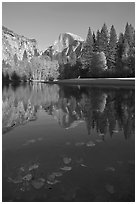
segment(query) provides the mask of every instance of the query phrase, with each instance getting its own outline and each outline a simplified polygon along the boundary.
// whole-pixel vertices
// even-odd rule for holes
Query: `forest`
[[[13,65],[6,64],[4,60],[2,62],[2,78],[3,82],[16,81],[18,82],[23,81],[37,80],[42,81],[51,81],[59,79],[82,78],[112,77],[113,78],[117,77],[121,78],[128,77],[135,77],[135,30],[131,24],[126,24],[124,33],[120,33],[118,37],[114,25],[111,26],[110,33],[105,22],[101,29],[95,33],[91,32],[91,28],[89,27],[86,39],[83,44],[83,47],[79,57],[76,59],[75,63],[59,64],[58,60],[49,58],[49,56],[41,55],[34,49],[34,56],[29,60],[25,49],[22,60],[19,60],[15,53],[13,62],[14,61]]]

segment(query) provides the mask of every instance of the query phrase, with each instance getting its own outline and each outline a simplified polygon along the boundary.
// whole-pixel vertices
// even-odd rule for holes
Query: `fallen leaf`
[[[83,167],[87,167],[87,165],[83,164],[79,164]]]
[[[95,143],[91,141],[89,141],[86,145],[87,147],[91,147],[95,146]]]
[[[43,187],[45,183],[45,179],[44,178],[40,178],[36,180],[34,180],[31,182],[32,186],[36,189],[39,189]]]
[[[29,167],[29,171],[34,170],[32,169],[36,169],[40,166],[37,164],[35,164]]]
[[[113,167],[108,167],[104,170],[106,171],[110,171],[115,172],[115,168]]]
[[[96,139],[96,142],[100,143],[101,141],[102,143],[102,139]]]
[[[23,179],[13,179],[9,177],[8,178],[8,182],[11,182],[16,184],[24,182],[21,180]]]
[[[52,185],[56,184],[60,182],[59,180],[49,181],[47,179],[47,183],[51,185]]]
[[[26,175],[21,179],[28,181],[30,181],[32,178],[32,174],[28,174]]]
[[[63,173],[61,172],[53,172],[53,175],[55,175],[55,177],[59,177],[63,175]]]
[[[59,168],[64,171],[68,171],[72,170],[72,167],[68,166],[64,166],[64,167]]]
[[[78,142],[74,145],[77,146],[82,146],[86,143],[82,142]]]
[[[71,158],[65,157],[64,156],[63,161],[65,164],[69,164],[72,160]]]

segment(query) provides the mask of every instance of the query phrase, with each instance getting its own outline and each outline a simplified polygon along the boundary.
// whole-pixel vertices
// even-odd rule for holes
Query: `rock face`
[[[75,63],[76,59],[80,57],[83,46],[83,44],[84,40],[79,36],[75,35],[71,33],[62,33],[64,34],[60,34],[58,40],[55,41],[53,45],[48,48],[43,54],[44,55],[48,55],[51,59],[55,59],[58,60],[59,64],[63,64],[70,63],[72,64]]]
[[[2,59],[7,63],[10,65],[12,65],[14,61],[14,57],[16,53],[18,59],[21,60],[22,60],[25,49],[27,54],[28,59],[30,59],[34,54],[34,50],[36,50],[38,49],[36,40],[34,39],[29,39],[23,36],[17,34],[7,28],[3,26],[2,27]]]

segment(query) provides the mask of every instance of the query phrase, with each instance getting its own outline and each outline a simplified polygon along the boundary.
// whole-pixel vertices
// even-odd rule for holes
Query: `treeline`
[[[81,56],[77,61],[75,65],[71,66],[71,64],[67,64],[62,67],[61,70],[61,77],[65,78],[88,77],[135,77],[135,31],[132,25],[127,23],[125,28],[125,32],[119,34],[119,37],[117,36],[115,28],[112,24],[111,28],[109,33],[106,25],[105,22],[101,30],[98,30],[96,34],[93,32],[92,34],[90,27],[89,28],[86,40],[83,46]],[[70,69],[67,68],[70,67]]]
[[[8,63],[7,65],[3,59],[2,64],[2,76],[3,82],[16,81],[16,82],[25,81],[37,80],[41,81],[43,80],[47,81],[55,79],[57,79],[59,75],[59,70],[58,72],[59,66],[59,65],[57,61],[55,60],[51,61],[48,57],[48,56],[39,55],[35,49],[34,55],[29,61],[29,58],[28,58],[26,50],[25,49],[22,60],[18,60],[18,58],[16,54],[14,56],[14,62],[12,66],[11,67]]]
[[[113,25],[111,27],[110,32],[109,32],[106,24],[104,23],[103,28],[95,33],[91,31],[89,26],[87,37],[80,52],[80,57],[76,59],[75,63],[59,64],[59,62],[50,58],[49,56],[45,54],[40,55],[35,48],[34,55],[30,60],[25,49],[22,60],[19,60],[16,54],[14,56],[13,65],[6,64],[4,60],[2,62],[2,76],[3,82],[15,81],[42,80],[47,80],[45,81],[60,79],[78,78],[79,77],[83,78],[98,77],[135,77],[135,31],[132,25],[127,23],[125,29],[124,33],[120,33],[119,37],[117,36],[116,31]]]

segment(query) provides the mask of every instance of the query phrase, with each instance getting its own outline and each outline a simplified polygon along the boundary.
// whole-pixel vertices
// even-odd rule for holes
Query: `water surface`
[[[135,135],[134,131],[135,121],[135,99],[134,88],[108,88],[100,88],[89,86],[63,86],[43,84],[27,84],[23,86],[14,86],[3,87],[2,119],[3,127],[3,169],[2,173],[3,181],[2,189],[3,201],[68,201],[84,201],[95,201],[102,202],[123,201],[134,202],[135,190]]]

